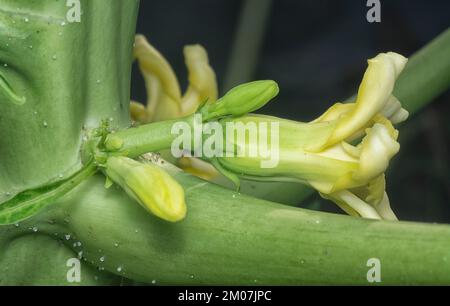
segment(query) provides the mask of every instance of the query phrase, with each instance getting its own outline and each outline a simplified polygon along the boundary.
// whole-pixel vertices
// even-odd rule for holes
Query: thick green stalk
[[[417,113],[421,108],[432,102],[434,98],[446,91],[450,85],[450,62],[449,58],[450,50],[450,27],[412,56],[397,82],[394,91],[394,95],[401,101],[404,108],[408,110],[411,114]]]
[[[97,127],[102,119],[110,119],[115,127],[129,127],[129,93],[135,21],[137,16],[138,0],[112,1],[81,0],[81,22],[70,23],[66,18],[68,8],[65,1],[43,0],[39,1],[21,0],[2,0],[0,7],[0,74],[9,84],[19,97],[24,97],[26,103],[19,105],[9,97],[6,90],[0,84],[0,193],[11,194],[41,185],[62,175],[68,176],[80,167],[79,150],[85,129]]]
[[[448,244],[450,233],[450,226],[399,222],[374,221],[289,207],[240,195],[182,173],[174,175],[185,189],[188,208],[188,215],[184,221],[174,224],[163,221],[145,213],[139,205],[125,195],[119,188],[104,189],[102,175],[93,177],[50,209],[36,218],[20,225],[24,232],[33,235],[28,227],[37,226],[42,233],[55,234],[71,248],[74,241],[82,241],[82,247],[73,249],[82,250],[88,262],[125,277],[144,282],[163,284],[369,284],[366,277],[369,268],[366,264],[370,258],[378,258],[381,263],[382,284],[450,284],[450,251]],[[76,238],[65,241],[65,234]],[[53,225],[47,220],[55,220]]]
[[[257,67],[259,57],[265,34],[267,28],[272,6],[272,0],[247,0],[243,2],[234,39],[232,45],[228,64],[223,84],[222,89],[226,91],[238,85],[252,80]]]
[[[81,167],[80,148],[86,130],[99,126],[101,119],[109,119],[113,128],[124,128],[130,125],[128,107],[132,57],[132,49],[139,1],[81,0],[81,21],[72,23],[66,18],[69,8],[66,1],[44,0],[2,0],[0,6],[0,203],[20,191],[41,186],[61,177],[68,177]],[[0,227],[0,283],[67,284],[66,277],[65,256],[75,257],[71,250],[63,248],[51,238],[43,235],[25,236],[13,240],[5,227]],[[82,284],[95,283],[91,269],[87,269]],[[98,272],[99,284],[107,284],[117,280],[117,276],[103,281],[102,273]]]

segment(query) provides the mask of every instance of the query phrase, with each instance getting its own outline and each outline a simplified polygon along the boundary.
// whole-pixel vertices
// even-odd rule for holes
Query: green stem
[[[441,94],[450,87],[450,62],[449,58],[450,50],[450,28],[449,28],[412,56],[397,82],[394,90],[394,94],[401,102],[404,108],[408,110],[411,114],[415,114],[423,107],[432,102],[434,98]]]
[[[190,126],[192,126],[192,116],[183,118],[147,124],[132,128],[126,129],[110,135],[107,138],[105,144],[106,149],[112,151],[116,151],[117,147],[117,144],[120,144],[119,152],[124,152],[128,156],[133,158],[149,152],[154,152],[170,148],[173,141],[178,135],[170,133],[175,123],[182,122],[186,123]]]
[[[188,216],[180,223],[170,224],[145,213],[142,208],[117,188],[106,190],[103,186],[103,178],[100,174],[91,178],[57,205],[31,222],[49,234],[63,237],[68,234],[83,242],[82,250],[87,262],[104,268],[108,271],[136,280],[151,283],[154,279],[157,284],[273,284],[369,284],[366,277],[369,268],[366,264],[370,258],[378,258],[381,263],[382,284],[450,284],[450,250],[447,245],[450,238],[450,226],[399,222],[376,221],[312,211],[285,206],[241,195],[182,173],[175,173],[175,177],[185,188],[187,204],[189,208]],[[48,225],[47,219],[56,219],[56,224]],[[74,242],[63,239],[70,248]],[[67,224],[62,219],[70,219]]]
[[[223,93],[237,85],[251,81],[256,70],[259,56],[271,11],[272,4],[272,0],[246,0],[243,5],[238,24],[225,77],[223,85]]]

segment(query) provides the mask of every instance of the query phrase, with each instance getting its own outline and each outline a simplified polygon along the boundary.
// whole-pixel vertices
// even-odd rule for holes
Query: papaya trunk
[[[0,193],[14,194],[19,191],[41,185],[61,175],[70,174],[80,166],[80,147],[85,129],[97,127],[102,119],[110,119],[114,127],[122,128],[130,125],[128,112],[133,40],[138,4],[135,0],[121,1],[81,0],[81,22],[70,23],[66,20],[67,8],[65,1],[53,1],[3,0],[0,9],[0,75],[10,86],[17,96],[24,98],[24,104],[18,104],[6,92],[5,86],[0,86]]]

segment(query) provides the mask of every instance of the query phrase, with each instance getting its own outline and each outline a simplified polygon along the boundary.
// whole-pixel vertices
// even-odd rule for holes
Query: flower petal
[[[407,59],[399,54],[390,52],[388,53],[382,53],[373,58],[368,61],[369,65],[365,73],[358,91],[358,96],[353,108],[349,111],[345,113],[342,111],[348,109],[341,106],[336,108],[342,113],[338,120],[339,121],[328,142],[327,145],[332,145],[348,138],[366,126],[367,123],[377,114],[383,110],[391,97],[396,79],[406,65]]]
[[[189,115],[195,112],[201,103],[206,100],[210,103],[217,101],[218,91],[216,77],[215,73],[209,63],[207,52],[201,45],[191,45],[185,46],[184,51],[185,61],[188,71],[188,75],[189,85],[187,90],[182,98],[182,109],[183,115]]]
[[[134,54],[138,61],[141,72],[145,80],[148,99],[147,101],[148,121],[157,121],[179,117],[181,113],[181,93],[178,81],[175,74],[167,60],[152,46],[151,46],[143,35],[136,35],[135,41]]]

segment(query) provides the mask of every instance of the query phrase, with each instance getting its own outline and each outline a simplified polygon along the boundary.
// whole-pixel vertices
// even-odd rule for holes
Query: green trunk
[[[24,105],[17,105],[0,86],[0,193],[14,194],[19,191],[43,184],[59,176],[72,173],[81,164],[79,151],[82,140],[83,129],[97,127],[101,119],[111,119],[115,127],[126,127],[129,123],[128,109],[132,54],[131,55],[138,4],[137,0],[117,1],[87,0],[81,1],[82,14],[80,23],[69,23],[66,19],[68,8],[65,1],[43,0],[3,0],[0,9],[0,74],[10,85],[17,95],[26,99]]]

